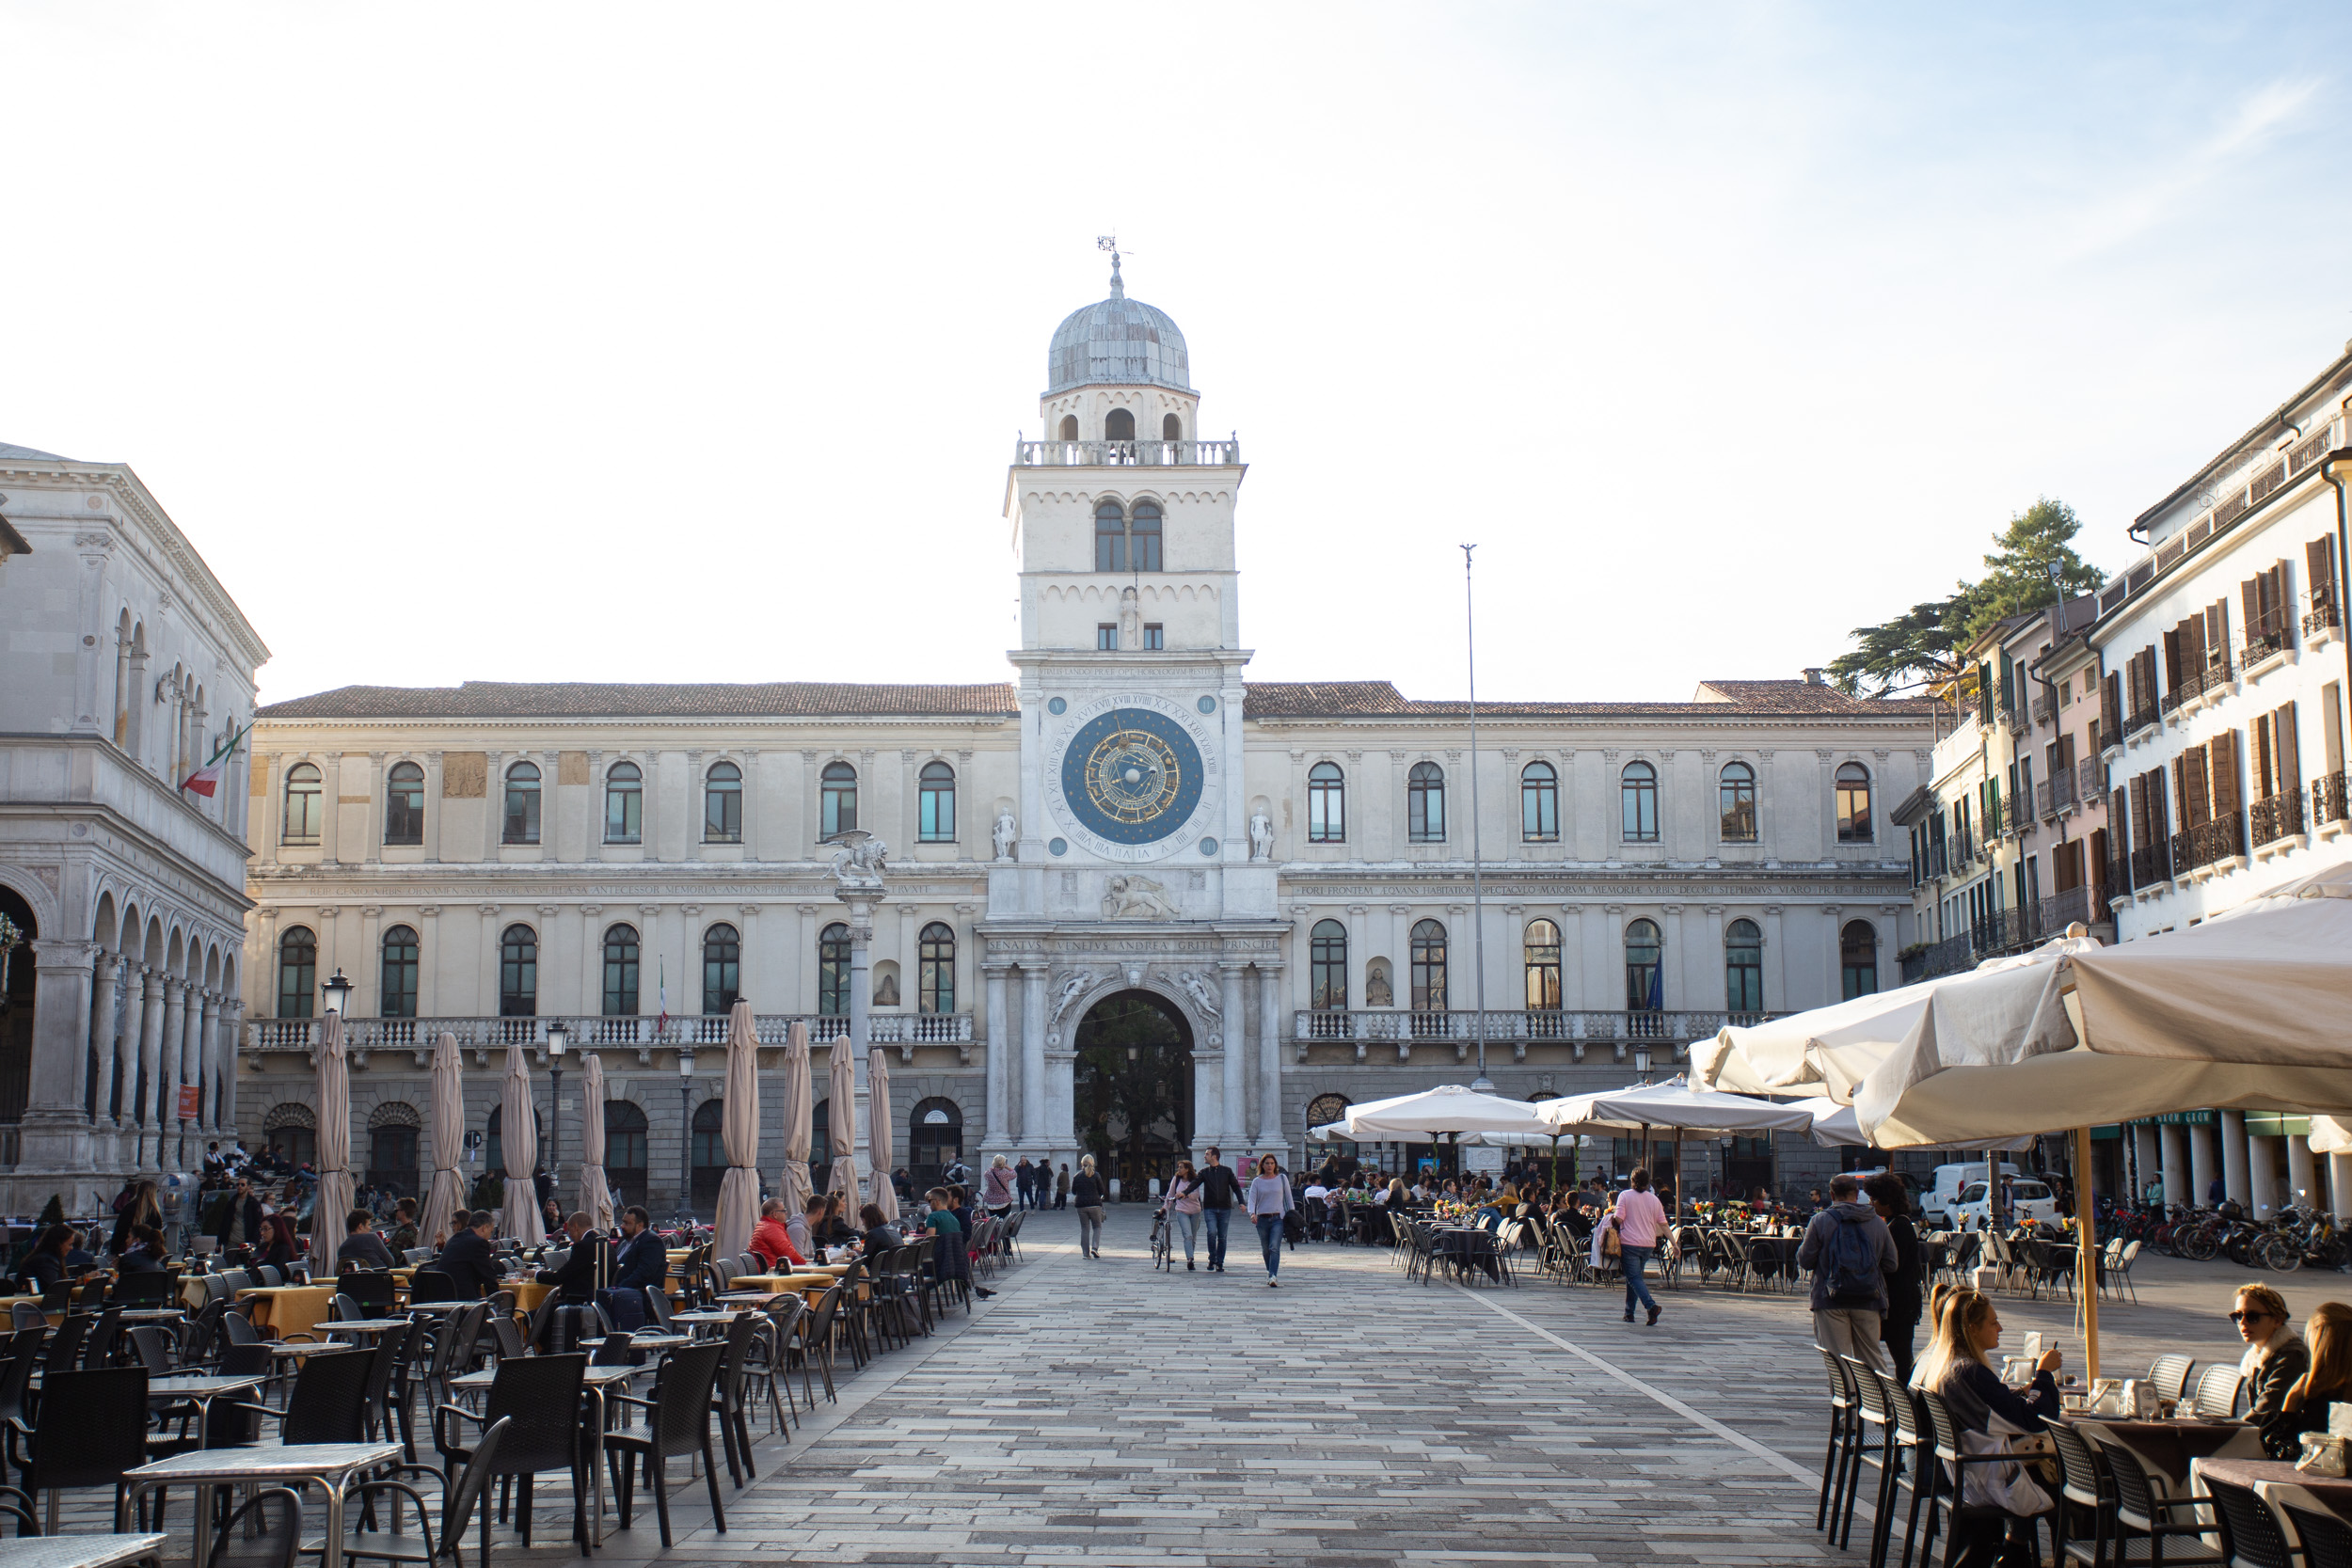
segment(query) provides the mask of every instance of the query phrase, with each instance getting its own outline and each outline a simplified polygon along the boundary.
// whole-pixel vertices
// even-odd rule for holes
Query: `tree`
[[[2061,599],[2097,591],[2106,581],[2105,574],[2080,557],[2071,545],[2082,527],[2072,507],[2045,496],[2011,519],[2008,529],[1996,538],[1994,550],[1982,558],[1989,573],[1970,593],[1966,631],[1972,637],[1999,619],[2029,610],[2046,609]]]
[[[1836,686],[1850,695],[1878,697],[1915,684],[1941,685],[1959,673],[1971,589],[1962,582],[1951,598],[1921,602],[1888,623],[1854,628],[1851,634],[1859,646],[1831,662],[1828,672]]]

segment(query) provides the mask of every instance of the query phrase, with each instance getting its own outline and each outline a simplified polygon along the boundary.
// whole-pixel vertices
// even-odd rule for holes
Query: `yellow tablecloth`
[[[238,1291],[238,1299],[259,1298],[252,1314],[253,1324],[267,1338],[285,1338],[298,1334],[317,1337],[317,1324],[329,1316],[335,1291],[331,1286],[282,1286],[250,1288]]]
[[[515,1292],[517,1311],[528,1313],[537,1308],[557,1287],[533,1281],[525,1281],[505,1287]]]

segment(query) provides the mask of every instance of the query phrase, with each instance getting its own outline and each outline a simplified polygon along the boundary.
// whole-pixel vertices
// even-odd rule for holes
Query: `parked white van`
[[[2059,1202],[2050,1188],[2038,1179],[2017,1178],[2010,1181],[2009,1202],[2004,1206],[2004,1224],[2017,1224],[2057,1220],[2060,1215]],[[1949,1210],[1955,1228],[1981,1231],[1987,1224],[1988,1193],[1985,1184],[1979,1180],[1963,1188],[1956,1204]]]
[[[1954,1212],[1962,1202],[1962,1192],[1971,1183],[1983,1183],[1986,1179],[1986,1165],[1983,1161],[1940,1164],[1934,1168],[1932,1183],[1920,1201],[1926,1218],[1945,1228],[1956,1227],[1959,1217]],[[2020,1174],[2017,1165],[2002,1161],[2000,1168],[2003,1175],[2013,1178]]]

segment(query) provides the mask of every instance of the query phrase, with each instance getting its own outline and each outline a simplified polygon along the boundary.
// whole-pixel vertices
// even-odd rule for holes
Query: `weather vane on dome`
[[[1115,298],[1124,298],[1123,283],[1120,274],[1120,255],[1115,234],[1097,236],[1097,249],[1108,252],[1112,258],[1111,295]]]

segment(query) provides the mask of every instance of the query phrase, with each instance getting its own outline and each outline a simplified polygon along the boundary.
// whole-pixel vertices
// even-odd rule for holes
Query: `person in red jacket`
[[[763,1204],[760,1218],[750,1239],[749,1250],[766,1259],[772,1269],[780,1260],[805,1267],[806,1260],[794,1246],[786,1225],[786,1202],[780,1198],[771,1198]]]

